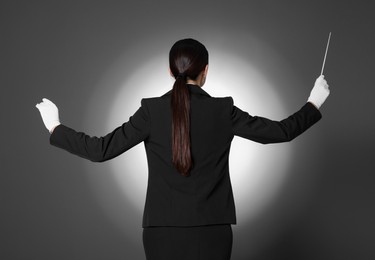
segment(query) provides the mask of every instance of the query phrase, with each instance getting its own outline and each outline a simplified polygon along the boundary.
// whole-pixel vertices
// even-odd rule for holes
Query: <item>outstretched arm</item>
[[[43,121],[50,132],[52,132],[50,138],[50,143],[55,146],[63,149],[69,152],[89,160],[96,162],[102,162],[114,158],[147,138],[149,131],[149,120],[146,105],[142,105],[134,115],[130,117],[129,121],[118,127],[110,133],[102,137],[92,137],[82,132],[78,132],[56,121],[58,117],[58,111],[56,106],[50,101],[43,98],[43,102],[37,105],[37,107],[41,113]],[[52,113],[54,120],[48,119]],[[46,123],[52,121],[56,122],[52,124]]]
[[[320,120],[321,116],[319,109],[329,95],[328,85],[323,75],[318,77],[311,92],[307,103],[298,111],[284,120],[276,121],[261,117],[256,116],[252,116],[245,112],[234,106],[232,110],[232,127],[234,135],[240,136],[263,144],[270,143],[277,143],[290,141],[297,137],[318,121]]]

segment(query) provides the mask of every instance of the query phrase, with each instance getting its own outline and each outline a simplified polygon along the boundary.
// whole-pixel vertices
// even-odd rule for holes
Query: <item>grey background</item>
[[[370,1],[190,1],[186,2],[174,1],[153,2],[139,1],[2,1],[0,5],[1,53],[1,107],[0,206],[0,259],[145,259],[141,241],[141,220],[125,203],[122,208],[129,209],[128,218],[123,220],[130,226],[140,227],[128,233],[114,225],[97,200],[89,181],[90,172],[82,160],[48,145],[48,134],[35,107],[42,97],[48,97],[59,105],[62,121],[71,127],[95,134],[104,134],[100,125],[97,129],[88,128],[87,119],[90,96],[99,85],[103,76],[122,54],[129,54],[128,62],[122,67],[130,72],[162,45],[169,49],[172,43],[181,37],[194,37],[207,44],[208,48],[215,43],[243,51],[248,45],[250,54],[242,53],[245,59],[257,55],[248,34],[271,46],[275,53],[287,61],[289,67],[286,79],[284,74],[285,68],[276,68],[267,58],[259,63],[259,68],[281,86],[279,92],[291,113],[306,99],[315,78],[319,73],[328,32],[333,32],[325,73],[332,92],[322,109],[323,120],[303,138],[295,141],[293,164],[289,178],[279,199],[254,223],[239,223],[234,229],[234,243],[232,259],[305,259],[371,259],[375,257],[374,194],[374,171],[371,163],[375,128],[371,103],[374,95],[372,76],[374,65],[374,21]],[[96,111],[91,112],[91,117],[106,117],[99,105]],[[104,96],[100,103],[110,106],[111,99]],[[312,181],[307,192],[303,188],[306,180]],[[283,225],[274,224],[281,218]]]

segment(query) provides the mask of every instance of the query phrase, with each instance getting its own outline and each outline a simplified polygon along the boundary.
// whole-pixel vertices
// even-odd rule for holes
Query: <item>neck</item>
[[[201,86],[198,81],[194,80],[187,79],[186,83],[189,84],[193,85],[197,85],[197,86],[201,87]]]
[[[202,87],[204,85],[205,81],[205,75],[204,77],[203,73],[200,73],[196,79],[194,80],[193,80],[189,78],[188,77],[186,83],[189,84],[196,85],[200,87]]]

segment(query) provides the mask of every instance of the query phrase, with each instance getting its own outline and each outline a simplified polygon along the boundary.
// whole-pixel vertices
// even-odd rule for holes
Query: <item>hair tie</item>
[[[176,78],[176,79],[179,78],[186,78],[187,77],[185,73],[179,73]]]

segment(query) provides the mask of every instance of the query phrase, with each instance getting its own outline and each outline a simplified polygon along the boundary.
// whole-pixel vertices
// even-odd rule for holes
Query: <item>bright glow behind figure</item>
[[[286,174],[290,153],[290,147],[283,145],[262,145],[235,136],[232,145],[230,160],[230,171],[236,206],[238,222],[242,223],[253,220],[272,200],[276,195]],[[255,115],[252,111],[261,111],[269,117],[279,120],[286,115],[282,103],[270,82],[251,64],[232,54],[211,47],[208,77],[203,89],[211,95],[215,97],[232,96],[236,106],[249,113]],[[106,178],[113,177],[113,187],[103,187],[104,184],[99,181],[94,181],[101,203],[105,210],[117,225],[123,226],[130,206],[125,204],[119,205],[114,201],[112,196],[103,197],[103,190],[110,190],[115,187],[119,189],[124,197],[124,201],[130,202],[139,214],[142,215],[146,192],[148,172],[146,154],[142,143],[128,151],[124,155],[109,162],[104,167],[110,168],[110,175],[106,174]],[[174,81],[168,74],[168,64],[167,53],[155,57],[145,62],[132,71],[130,76],[124,79],[123,87],[119,88],[113,99],[106,118],[107,131],[113,130],[113,126],[117,126],[128,120],[128,117],[140,107],[140,100],[145,97],[160,96],[171,89]],[[127,209],[119,209],[119,207],[128,207]]]

